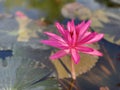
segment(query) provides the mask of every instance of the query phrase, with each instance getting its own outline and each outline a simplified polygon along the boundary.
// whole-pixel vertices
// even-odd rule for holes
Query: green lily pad
[[[120,45],[120,18],[119,20],[120,16],[112,14],[114,15],[110,16],[109,17],[110,22],[105,24],[104,23],[104,27],[99,29],[93,29],[96,31],[102,33],[104,33],[105,36],[104,37],[105,39],[113,43]],[[109,12],[109,14],[110,14],[110,13]]]
[[[117,11],[116,12],[112,12],[112,10],[108,9],[99,9],[92,11],[94,10],[91,10],[83,5],[79,3],[75,2],[76,3],[71,3],[67,4],[64,6],[63,7],[61,11],[63,16],[67,18],[77,18],[81,20],[85,20],[88,19],[92,20],[92,22],[91,26],[94,30],[95,31],[99,32],[100,33],[104,33],[105,35],[105,37],[104,38],[109,41],[116,44],[120,45],[120,32],[119,34],[120,30],[120,14],[118,10],[117,9],[113,11]]]
[[[78,76],[90,71],[95,65],[96,67],[96,64],[99,58],[96,56],[89,55],[81,53],[80,54],[81,59],[80,62],[78,64],[74,64],[75,68],[76,77],[77,76]],[[64,56],[64,57],[59,60],[60,59],[54,60],[52,62],[55,66],[57,70],[58,74],[58,77],[62,79],[65,78],[71,78],[71,61],[70,56]],[[99,46],[98,44],[95,44],[90,46],[94,47],[92,48],[97,48],[98,50]]]
[[[72,2],[74,3],[71,3],[64,5],[61,11],[62,15],[66,18],[71,18],[69,19],[77,18],[81,20],[85,20],[89,19],[92,20],[92,25],[90,25],[94,28],[99,27],[99,28],[104,27],[103,23],[107,23],[110,22],[108,17],[105,11],[100,9],[96,10],[92,11],[94,10],[91,10],[80,3],[76,2]]]
[[[29,58],[36,61],[41,62],[43,66],[49,69],[49,68],[54,69],[54,67],[49,59],[50,53],[51,55],[52,48],[46,49],[36,49],[32,48],[29,46],[24,46],[23,43],[16,43],[15,45],[14,43],[13,50],[13,54],[16,56],[25,58]]]
[[[57,84],[57,79],[53,78],[50,77],[51,74],[52,76],[53,70],[49,68],[48,68],[43,65],[42,65],[40,61],[37,61],[25,58],[14,56],[9,58],[8,58],[4,60],[0,60],[0,78],[1,76],[0,83],[0,90],[7,90],[5,89],[10,90],[41,90],[39,89],[46,90],[59,90],[58,83]]]

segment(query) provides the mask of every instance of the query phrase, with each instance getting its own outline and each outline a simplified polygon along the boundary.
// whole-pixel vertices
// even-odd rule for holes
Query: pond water
[[[73,2],[76,1],[80,3],[93,10],[107,8],[105,9],[111,10],[112,8],[114,13],[114,11],[119,12],[120,12],[119,6],[120,8],[120,3],[114,3],[113,4],[112,0],[104,0],[106,1],[102,0],[51,0],[53,1],[45,0],[31,0],[27,1],[29,0],[23,0],[25,1],[18,0],[13,2],[12,0],[1,0],[0,3],[0,12],[3,13],[13,13],[13,14],[17,11],[19,10],[23,12],[29,16],[31,18],[36,19],[40,19],[41,17],[46,19],[51,22],[55,21],[56,20],[61,20],[61,19],[63,20],[60,10],[61,10],[62,6],[66,4],[67,3]],[[118,6],[116,7],[113,6]],[[117,1],[119,2],[119,0]]]
[[[1,76],[0,83],[0,90],[80,90],[120,90],[120,32],[120,0],[23,0],[0,0],[0,78]],[[65,25],[71,18],[76,18],[76,24],[82,20],[86,20],[91,19],[93,23],[92,22],[91,28],[97,32],[104,33],[105,37],[99,43],[95,44],[94,48],[99,48],[104,55],[103,57],[97,58],[93,58],[95,57],[81,55],[81,58],[85,60],[80,62],[83,64],[80,64],[75,67],[77,76],[77,79],[74,83],[72,80],[73,86],[71,84],[70,74],[68,63],[64,62],[64,58],[58,62],[53,62],[49,60],[49,56],[54,52],[53,48],[44,45],[39,43],[39,39],[40,40],[48,38],[41,32],[46,31],[50,31],[55,32],[56,28],[53,25],[55,21],[59,21]],[[21,11],[25,16],[25,18],[20,18],[16,16],[16,11]],[[66,60],[70,57],[65,57]]]

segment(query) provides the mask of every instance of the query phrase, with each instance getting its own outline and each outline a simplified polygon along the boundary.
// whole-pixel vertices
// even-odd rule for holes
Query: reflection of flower
[[[91,32],[87,31],[90,25],[91,21],[89,21],[85,23],[84,21],[80,24],[76,26],[75,27],[74,22],[72,19],[72,21],[67,23],[67,28],[65,28],[61,25],[58,23],[56,23],[56,27],[57,27],[59,32],[61,35],[61,37],[53,33],[47,32],[44,33],[47,34],[50,38],[47,40],[42,40],[41,42],[48,45],[61,49],[61,50],[56,53],[49,58],[51,59],[55,59],[65,56],[66,54],[70,54],[72,58],[72,59],[77,65],[80,60],[79,52],[85,53],[93,55],[102,56],[102,55],[103,54],[98,51],[94,49],[87,46],[87,44],[91,44],[91,43],[99,41],[102,37],[103,39],[103,34],[99,34],[95,32]]]

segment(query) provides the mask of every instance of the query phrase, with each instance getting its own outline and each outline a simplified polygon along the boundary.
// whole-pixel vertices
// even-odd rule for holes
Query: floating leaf
[[[29,46],[24,46],[24,45],[20,43],[18,43],[14,44],[13,48],[14,46],[13,50],[13,54],[16,56],[25,58],[29,58],[33,60],[40,61],[41,63],[44,67],[54,69],[54,67],[49,59],[50,54],[52,50],[51,48],[47,49],[36,49],[32,48]]]
[[[67,18],[74,18],[78,17],[82,19],[85,19],[91,16],[91,11],[86,7],[79,3],[75,2],[73,3],[71,3],[64,5],[62,9],[61,10],[62,15]]]
[[[117,3],[120,5],[120,1],[118,0],[111,0],[112,2]]]
[[[97,10],[95,11],[94,12],[93,17],[98,19],[100,21],[104,23],[106,23],[110,22],[110,21],[106,13],[104,12],[106,11],[101,10]]]
[[[113,43],[120,45],[120,22],[119,24],[120,20],[120,18],[119,20],[120,16],[112,14],[108,16],[110,17],[109,18],[110,22],[105,24],[104,23],[104,28],[100,29],[93,29],[96,31],[102,33],[104,33],[105,36],[104,37],[105,39]],[[110,14],[109,12],[108,14]]]
[[[39,63],[40,63],[40,62],[28,59],[17,57],[10,57],[12,58],[7,58],[5,61],[1,60],[0,61],[0,78],[1,76],[0,83],[0,90],[9,90],[13,89],[22,90],[36,90],[33,88],[44,88],[41,90],[49,90],[54,89],[58,90],[57,80],[56,82],[56,80],[51,78],[51,80],[48,76],[52,74],[52,71],[49,69],[45,67],[41,67]],[[3,64],[6,63],[6,65]],[[39,82],[36,81],[40,80],[39,81]],[[34,86],[36,87],[33,87]]]
[[[61,11],[62,15],[67,18],[72,18],[70,19],[75,18],[79,18],[81,20],[89,19],[92,20],[92,25],[90,25],[94,28],[99,27],[104,27],[103,23],[107,23],[110,22],[109,19],[104,10],[95,10],[93,11],[79,3],[75,2],[73,3],[66,4],[65,7],[64,5]]]
[[[92,11],[88,8],[84,6],[79,3],[75,3],[77,2],[73,3],[67,4],[62,8],[62,14],[64,17],[71,18],[79,18],[81,20],[87,19],[91,19],[92,20],[92,24],[91,26],[94,30],[105,34],[105,39],[106,39],[111,42],[114,43],[118,44],[119,46],[120,42],[120,39],[119,41],[120,35],[119,31],[120,29],[120,22],[119,24],[120,20],[120,14],[118,10],[116,10],[118,11],[114,10],[115,11],[117,12],[111,12],[112,10],[108,9],[103,9],[105,10],[99,9]]]
[[[75,66],[75,71],[77,76],[80,75],[81,75],[87,72],[96,65],[97,60],[98,62],[98,57],[96,56],[88,55],[81,53],[80,52],[81,60],[78,64],[73,65]],[[61,60],[53,60],[52,62],[55,66],[57,70],[58,74],[58,77],[61,78],[69,78],[71,73],[71,60],[69,56],[64,56],[66,57],[61,58]],[[97,44],[95,45],[95,44],[91,46],[93,47],[96,48],[94,47],[98,48],[98,45]]]

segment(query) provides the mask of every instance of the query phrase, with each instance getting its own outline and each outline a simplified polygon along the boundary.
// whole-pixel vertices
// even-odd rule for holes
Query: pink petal
[[[94,38],[96,38],[94,37],[98,34],[95,32],[91,33],[90,33],[85,37],[81,40],[78,42],[83,43],[85,43],[89,41]]]
[[[68,22],[67,24],[67,28],[70,33],[71,31],[71,22]]]
[[[100,40],[104,37],[104,34],[98,34],[96,35],[90,40],[84,43],[88,44],[96,42]]]
[[[55,25],[58,29],[59,33],[61,33],[61,35],[64,35],[65,34],[64,29],[60,24],[61,23],[56,22]]]
[[[75,29],[74,20],[70,21],[67,23],[67,28],[69,32],[73,32]]]
[[[72,42],[74,46],[76,44],[77,40],[76,30],[73,31],[73,37],[72,35],[73,42]]]
[[[40,42],[45,44],[48,45],[61,49],[63,49],[67,48],[67,44],[65,44],[58,42],[54,40],[50,41],[52,40],[41,40]]]
[[[59,36],[53,33],[47,32],[43,32],[46,34],[51,37],[64,43],[66,42]]]
[[[65,30],[65,33],[63,37],[65,41],[66,40],[67,42],[68,38],[68,33],[70,37],[70,32],[67,30]]]
[[[85,21],[82,21],[81,23],[76,26],[76,29],[79,34],[81,28],[85,23]]]
[[[98,56],[102,56],[104,55],[100,52],[94,49],[93,50],[92,52],[86,52],[88,51],[85,52],[81,51],[84,53],[93,55]]]
[[[91,34],[93,33],[91,32],[86,32],[81,38],[81,40]]]
[[[58,42],[46,40],[41,40],[40,42],[44,44],[49,45],[55,47],[60,48],[59,44],[60,45]]]
[[[75,31],[75,27],[74,20],[72,18],[71,25],[71,32]]]
[[[85,33],[88,29],[89,25],[90,27],[91,21],[89,20],[88,22],[83,25],[80,29],[78,39],[82,39],[81,38]]]
[[[78,52],[76,51],[78,50],[72,49],[71,50],[72,59],[73,59],[75,64],[79,64],[78,63],[80,60],[80,56]]]
[[[54,54],[50,56],[50,59],[57,59],[62,57],[66,55],[66,52],[63,50],[61,50],[59,51]]]
[[[68,44],[71,44],[72,43],[72,39],[71,35],[69,31],[66,31],[66,38],[65,38]]]
[[[75,48],[81,52],[90,52],[94,51],[92,48],[84,46],[78,46]]]

